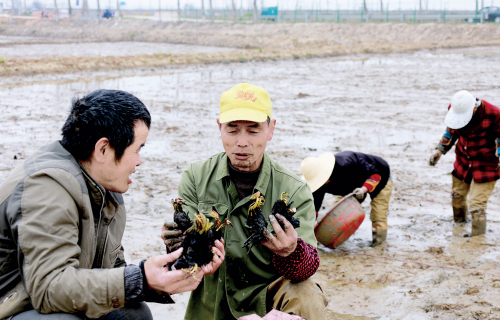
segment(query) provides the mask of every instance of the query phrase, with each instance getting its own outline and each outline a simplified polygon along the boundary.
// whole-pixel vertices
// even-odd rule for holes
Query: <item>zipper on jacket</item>
[[[106,228],[106,235],[104,245],[102,250],[101,261],[101,267],[100,265],[101,269],[104,262],[104,253],[107,246],[107,242],[109,235],[109,226],[112,222],[115,216],[113,216],[110,220],[109,218],[109,223],[107,223]]]
[[[103,203],[101,207],[100,216],[99,226],[101,225],[101,221],[104,220],[104,223],[105,231],[102,233],[106,235],[102,237],[98,237],[96,243],[96,253],[94,257],[93,269],[94,268],[102,268],[104,263],[104,253],[106,249],[107,245],[107,241],[109,236],[109,226],[112,222],[115,216],[115,215],[110,219],[105,218],[101,220],[102,216],[102,210],[104,206],[104,197],[103,199]],[[104,242],[101,246],[101,244],[104,240]],[[95,262],[99,261],[99,263]]]
[[[103,252],[104,250],[105,249],[99,246],[100,240],[101,238],[99,233],[100,229],[100,226],[102,222],[102,212],[104,207],[105,199],[105,195],[104,195],[99,187],[97,187],[97,188],[101,194],[102,200],[101,209],[100,207],[99,216],[99,220],[97,225],[96,236],[94,254],[94,259],[93,263],[92,268],[102,268]],[[100,261],[99,264],[95,262]],[[106,236],[107,238],[107,234],[106,232]]]

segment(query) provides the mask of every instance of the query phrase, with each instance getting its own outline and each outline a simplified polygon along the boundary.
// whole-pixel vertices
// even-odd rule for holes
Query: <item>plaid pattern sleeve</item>
[[[280,275],[289,280],[304,281],[313,275],[319,267],[320,261],[317,249],[307,244],[301,239],[299,238],[297,242],[297,246],[294,252],[286,258],[274,253],[272,261],[274,266]]]
[[[363,186],[367,188],[369,194],[370,193],[377,187],[377,186],[381,180],[381,176],[378,174],[373,174],[364,182]]]
[[[453,146],[457,140],[459,136],[456,131],[447,127],[445,132],[440,141],[436,147],[436,149],[437,149],[441,150],[443,154],[446,154]]]
[[[458,129],[459,138],[455,148],[456,158],[452,174],[459,179],[467,183],[471,183],[471,178],[477,183],[482,183],[494,181],[500,179],[500,172],[498,168],[499,159],[496,157],[497,149],[497,140],[500,135],[500,109],[483,100],[482,103],[468,125],[462,129]]]

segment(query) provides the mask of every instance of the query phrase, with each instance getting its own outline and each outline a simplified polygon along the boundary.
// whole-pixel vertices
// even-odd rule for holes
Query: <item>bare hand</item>
[[[438,149],[436,149],[434,153],[431,156],[429,160],[429,165],[434,166],[436,165],[440,158],[442,154],[442,151]]]
[[[294,252],[296,248],[298,238],[297,233],[289,221],[281,215],[277,214],[276,218],[272,215],[269,216],[269,219],[274,230],[277,236],[272,235],[270,232],[266,232],[265,235],[268,240],[261,243],[268,248],[273,252],[283,257],[286,257]],[[284,231],[276,219],[277,217],[284,226]]]
[[[363,187],[354,189],[354,191],[352,192],[358,200],[362,200],[363,199],[365,194],[368,190],[364,185]]]
[[[166,245],[166,252],[169,253],[173,252],[180,247],[181,243],[185,236],[183,235],[181,230],[175,229],[178,228],[177,223],[173,222],[170,223],[166,221],[162,227],[161,237]]]
[[[203,268],[198,268],[196,272],[192,274],[183,270],[168,271],[167,264],[171,263],[178,259],[181,255],[183,250],[182,248],[169,254],[153,257],[147,260],[144,264],[145,273],[148,284],[150,288],[162,291],[171,294],[183,292],[192,291],[196,289],[200,283],[204,274]]]
[[[215,247],[213,247],[214,257],[212,261],[208,264],[202,267],[202,271],[203,270],[205,275],[212,274],[218,269],[224,260],[225,258],[224,240],[221,238],[220,240],[216,240],[215,243]]]

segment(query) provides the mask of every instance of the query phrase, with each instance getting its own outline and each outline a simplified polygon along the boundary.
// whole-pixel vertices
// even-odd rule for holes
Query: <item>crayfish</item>
[[[227,225],[232,225],[230,221],[226,219],[224,223],[221,223],[218,212],[213,208],[209,215],[215,219],[215,222],[210,222],[206,215],[201,212],[195,215],[190,227],[186,230],[184,232],[185,237],[181,244],[184,250],[180,258],[175,261],[173,265],[174,269],[185,269],[190,268],[188,272],[192,273],[196,272],[197,268],[205,265],[209,263],[213,260],[214,254],[212,250],[216,240],[220,239],[222,237],[222,233],[221,229]]]
[[[186,204],[186,201],[181,199],[182,198],[177,198],[176,200],[172,199],[171,202],[173,204],[174,210],[174,221],[177,225],[180,230],[184,232],[185,231],[192,226],[192,222],[188,215],[183,211],[182,206]]]
[[[267,239],[264,234],[267,230],[268,223],[262,213],[261,207],[263,206],[265,201],[263,195],[262,197],[259,191],[258,191],[249,199],[254,201],[249,207],[248,212],[248,217],[246,221],[246,225],[250,228],[251,235],[247,238],[242,247],[248,247],[248,254],[256,241],[258,243]]]
[[[286,192],[281,192],[281,198],[275,201],[271,211],[271,215],[279,214],[289,221],[293,227],[295,229],[300,227],[300,220],[292,216],[296,213],[296,208],[289,208],[293,202],[288,203],[288,200],[282,196],[290,197]],[[283,230],[284,230],[284,224],[278,219],[276,219]]]

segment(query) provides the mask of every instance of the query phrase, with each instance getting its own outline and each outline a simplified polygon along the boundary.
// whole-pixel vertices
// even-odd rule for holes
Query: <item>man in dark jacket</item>
[[[387,214],[393,183],[390,177],[390,168],[387,162],[380,157],[359,152],[345,151],[336,154],[326,153],[318,157],[309,157],[304,159],[301,164],[301,170],[303,175],[302,179],[307,181],[313,192],[316,214],[321,207],[325,194],[327,193],[339,196],[336,201],[340,200],[340,198],[353,192],[360,203],[364,201],[367,193],[370,194],[371,202],[371,208],[370,219],[372,222],[372,246],[378,246],[386,240],[388,226],[387,221]]]
[[[455,223],[465,222],[470,208],[472,227],[471,237],[486,233],[486,214],[487,202],[494,189],[496,182],[500,177],[499,165],[500,109],[483,100],[476,98],[466,90],[462,90],[453,95],[445,121],[447,128],[430,159],[429,164],[434,167],[441,156],[449,151],[456,142],[456,159],[452,173],[452,204]],[[466,197],[469,197],[470,203],[469,205]]]
[[[215,252],[214,261],[193,275],[180,271],[168,271],[164,266],[180,257],[182,250],[148,259],[138,266],[125,264],[122,242],[126,221],[126,214],[122,193],[126,192],[131,182],[130,176],[141,163],[139,152],[146,142],[151,121],[149,112],[141,101],[129,93],[113,90],[98,90],[72,102],[70,114],[62,130],[62,141],[55,141],[40,149],[13,170],[0,187],[0,319],[71,319],[152,319],[151,313],[144,301],[172,303],[171,294],[194,290],[199,284],[203,275],[213,273],[223,261],[224,250],[220,241]]]

